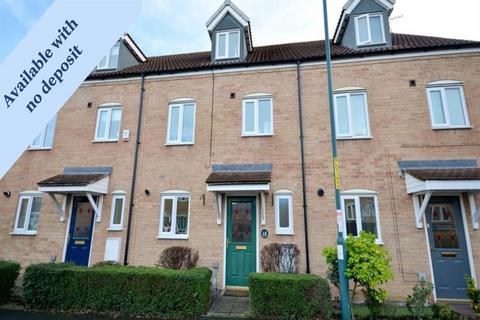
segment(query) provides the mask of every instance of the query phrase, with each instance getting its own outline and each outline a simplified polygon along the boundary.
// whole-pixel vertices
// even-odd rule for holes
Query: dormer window
[[[384,26],[382,13],[369,13],[360,15],[354,17],[355,21],[356,41],[358,46],[371,45],[382,44],[386,43]]]
[[[97,66],[97,70],[110,69],[116,69],[118,65],[120,47],[120,43],[116,43],[111,49],[107,55],[102,58],[104,59],[101,60]]]
[[[228,31],[220,31],[216,33],[216,59],[231,59],[240,57],[240,30],[230,30]]]

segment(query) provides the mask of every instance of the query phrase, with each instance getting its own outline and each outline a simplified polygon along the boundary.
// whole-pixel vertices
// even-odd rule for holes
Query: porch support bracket
[[[261,224],[262,226],[266,225],[266,195],[265,191],[262,191],[261,194]]]
[[[86,193],[86,195],[96,215],[96,219],[98,223],[101,219],[101,212],[99,208],[95,202],[93,198],[91,193]],[[100,200],[99,203],[101,202]]]
[[[416,227],[420,229],[423,228],[423,218],[427,207],[429,202],[432,195],[432,192],[426,192],[424,196],[424,198],[421,204],[420,206],[420,204],[419,195],[413,195],[413,199],[414,205],[416,224]]]
[[[216,216],[217,224],[220,225],[221,225],[222,207],[222,193],[218,192],[215,193],[216,205]]]
[[[472,228],[476,230],[480,229],[479,228],[479,218],[478,209],[476,205],[475,200],[474,193],[468,193],[468,197],[470,210],[472,223]]]
[[[50,198],[54,203],[58,214],[60,217],[60,221],[62,221],[62,223],[65,219],[65,206],[60,204],[54,193],[48,193],[48,194]]]

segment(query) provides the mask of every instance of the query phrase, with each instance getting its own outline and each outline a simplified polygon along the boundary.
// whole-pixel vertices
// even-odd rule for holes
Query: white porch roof
[[[467,192],[476,192],[480,191],[480,168],[451,168],[449,169],[410,169],[405,172],[405,178],[407,193],[409,194],[413,194],[429,192],[446,192],[450,191]]]

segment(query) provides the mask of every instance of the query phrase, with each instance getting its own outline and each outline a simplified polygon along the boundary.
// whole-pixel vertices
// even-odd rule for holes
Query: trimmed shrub
[[[183,246],[172,246],[162,251],[159,261],[157,264],[158,265],[168,269],[180,270],[183,269],[190,269],[196,267],[199,257],[198,251],[193,251],[191,248]]]
[[[60,264],[48,263],[29,266],[26,270],[23,288],[23,294],[24,302],[30,307],[35,309],[86,312],[109,313],[132,316],[171,318],[189,318],[201,316],[208,310],[209,302],[211,271],[205,267],[179,271],[147,267],[105,266],[88,268],[67,264]]]
[[[331,317],[333,310],[331,299],[330,285],[327,280],[312,274],[294,274],[272,273],[251,273],[249,276],[249,287],[251,303],[251,308],[253,315],[258,318],[289,319],[310,319],[314,318],[327,319]]]
[[[16,262],[10,261],[0,261],[0,305],[10,300],[12,290],[14,286],[16,278],[18,277],[20,269],[20,264]]]
[[[260,255],[262,268],[264,272],[298,273],[298,266],[300,259],[300,252],[298,248],[295,244],[287,244],[273,243],[264,246],[262,250]]]

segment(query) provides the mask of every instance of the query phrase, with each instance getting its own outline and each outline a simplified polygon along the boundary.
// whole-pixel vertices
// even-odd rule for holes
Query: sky
[[[143,0],[141,14],[127,30],[147,56],[161,55],[210,50],[210,41],[205,23],[208,19],[223,2],[223,0]],[[250,18],[254,46],[324,39],[322,0],[232,0]],[[480,41],[480,0],[397,0],[390,20],[392,32],[435,36]],[[0,0],[0,64],[35,24],[54,0]],[[328,0],[328,13],[330,38],[332,37],[343,6],[346,0]]]

